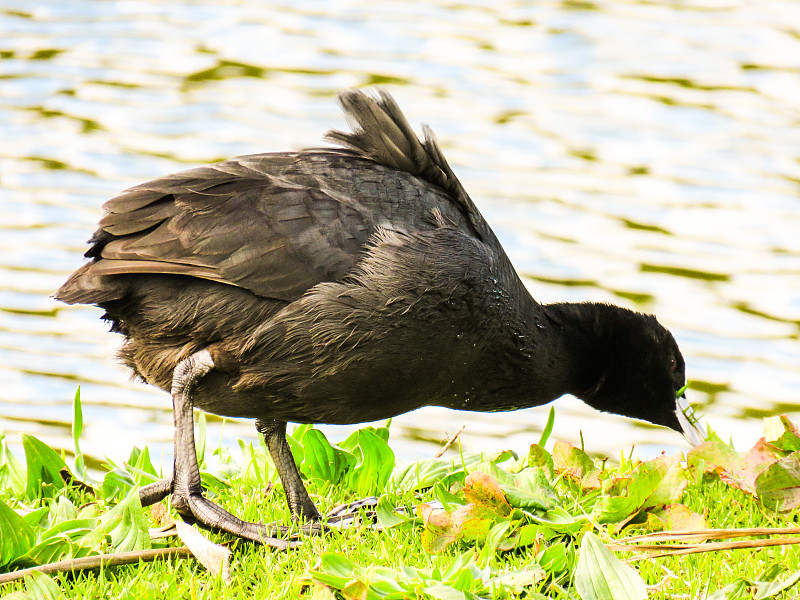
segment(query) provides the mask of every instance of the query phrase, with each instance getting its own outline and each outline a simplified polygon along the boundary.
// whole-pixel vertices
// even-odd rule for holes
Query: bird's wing
[[[94,260],[80,268],[61,288],[56,297],[69,303],[95,303],[122,297],[125,288],[115,276],[138,273],[159,273],[185,275],[239,286],[261,296],[292,302],[317,283],[337,280],[355,265],[365,242],[378,226],[408,231],[432,228],[431,211],[485,242],[495,237],[453,174],[428,129],[424,143],[417,138],[392,98],[385,94],[373,96],[360,91],[348,91],[339,97],[347,116],[354,124],[354,133],[331,132],[328,137],[346,148],[245,156],[173,174],[131,188],[104,204],[105,214],[86,254]]]
[[[242,287],[264,297],[292,301],[318,282],[338,278],[351,268],[361,247],[373,229],[372,214],[351,202],[344,202],[307,178],[304,184],[296,184],[275,174],[291,162],[299,159],[299,155],[276,154],[242,158],[214,164],[167,176],[130,189],[104,204],[105,214],[87,255],[94,259],[81,273],[82,282],[66,283],[58,297],[70,301],[70,288],[102,288],[103,280],[113,287],[107,276],[136,273],[163,273],[193,276]]]

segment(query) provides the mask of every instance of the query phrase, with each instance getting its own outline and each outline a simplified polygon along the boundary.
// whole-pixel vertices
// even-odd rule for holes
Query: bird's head
[[[577,395],[589,405],[600,410],[643,420],[670,428],[680,433],[694,446],[705,441],[706,433],[693,416],[685,396],[685,361],[672,334],[652,316],[605,304],[607,308],[600,311],[595,321],[596,345],[594,351],[598,375],[593,386]]]

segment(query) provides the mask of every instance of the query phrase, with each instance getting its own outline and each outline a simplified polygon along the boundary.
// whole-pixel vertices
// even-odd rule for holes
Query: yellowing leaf
[[[800,451],[793,453],[769,466],[759,474],[754,483],[759,497],[766,506],[781,511],[788,511],[800,506]]]
[[[506,499],[499,484],[495,479],[488,475],[479,471],[475,471],[466,477],[464,487],[462,490],[467,500],[472,503],[485,507],[503,516],[507,516],[511,513],[513,509]]]
[[[691,531],[704,529],[708,528],[707,522],[703,516],[691,510],[687,507],[681,504],[671,504],[660,510],[649,513],[647,521],[647,528],[651,531]]]
[[[554,444],[552,456],[554,465],[557,472],[562,472],[568,477],[573,480],[584,489],[595,489],[599,488],[601,484],[598,477],[600,471],[595,466],[591,458],[584,452],[580,449],[567,442],[559,441]]]

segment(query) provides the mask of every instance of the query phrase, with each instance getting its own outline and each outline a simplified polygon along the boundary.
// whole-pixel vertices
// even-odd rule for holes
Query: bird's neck
[[[603,349],[604,345],[603,341],[606,336],[607,312],[609,305],[598,303],[556,303],[542,306],[547,317],[551,338],[562,354],[564,393],[569,393],[589,403],[603,382],[606,365]]]

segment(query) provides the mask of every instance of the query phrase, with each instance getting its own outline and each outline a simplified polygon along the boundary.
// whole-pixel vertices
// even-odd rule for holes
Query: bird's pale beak
[[[706,442],[707,433],[705,429],[700,423],[684,394],[677,398],[676,409],[676,415],[680,424],[684,437],[693,447]]]

